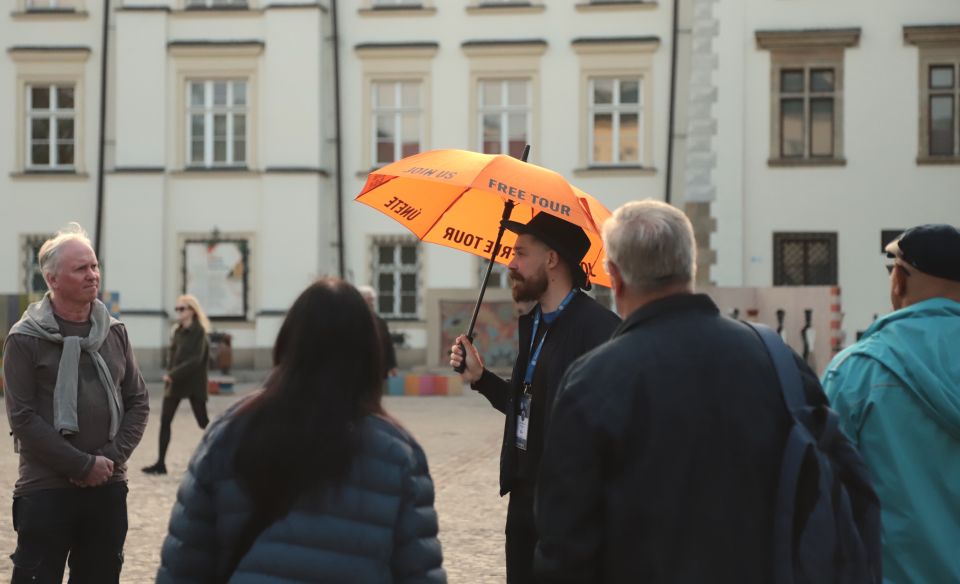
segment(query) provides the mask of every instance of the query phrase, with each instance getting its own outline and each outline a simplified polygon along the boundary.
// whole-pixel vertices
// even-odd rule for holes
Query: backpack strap
[[[796,419],[799,413],[806,405],[806,399],[803,391],[801,375],[792,351],[774,330],[763,324],[746,322],[746,324],[758,335],[764,344],[778,375],[782,395],[788,409]]]

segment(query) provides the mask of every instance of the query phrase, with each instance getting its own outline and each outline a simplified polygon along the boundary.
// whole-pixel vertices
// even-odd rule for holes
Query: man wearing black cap
[[[533,496],[548,414],[561,379],[567,368],[574,360],[609,339],[620,319],[580,290],[590,286],[580,264],[591,243],[581,228],[546,213],[539,213],[526,224],[508,221],[503,225],[518,236],[508,271],[514,300],[538,302],[532,311],[519,319],[519,353],[510,380],[505,380],[485,369],[477,349],[463,335],[456,340],[466,348],[466,367],[461,377],[487,398],[494,407],[506,415],[500,473],[500,495],[510,494],[506,530],[507,581],[511,584],[531,582],[534,552],[537,540],[533,514]],[[463,354],[457,344],[451,347],[451,365],[457,367],[463,362]]]
[[[960,536],[960,386],[960,230],[948,225],[924,225],[910,229],[887,247],[891,299],[895,311],[876,321],[858,342],[835,357],[827,370],[822,384],[840,418],[843,431],[859,449],[874,478],[882,509],[884,582],[960,582],[960,556],[956,553]]]

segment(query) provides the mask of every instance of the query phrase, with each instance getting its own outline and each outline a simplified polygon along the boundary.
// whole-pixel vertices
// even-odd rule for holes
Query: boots
[[[167,474],[167,470],[164,462],[158,462],[152,465],[142,468],[142,472],[146,474],[155,475],[163,475]]]

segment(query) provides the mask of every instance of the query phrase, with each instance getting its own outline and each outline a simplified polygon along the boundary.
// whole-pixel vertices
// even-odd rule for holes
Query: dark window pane
[[[31,147],[31,162],[35,165],[50,165],[49,152],[49,144],[45,142],[37,144],[33,144]]]
[[[31,108],[35,110],[42,109],[49,109],[50,105],[50,86],[31,86]]]
[[[227,143],[225,139],[215,139],[214,142],[213,154],[214,162],[218,163],[227,162]]]
[[[394,291],[394,274],[390,273],[380,273],[378,279],[378,288],[381,295],[392,295]]]
[[[401,298],[401,305],[400,309],[401,313],[406,314],[416,314],[416,295],[402,295]]]
[[[191,142],[191,155],[190,157],[191,163],[202,163],[204,160],[204,142],[201,137],[201,139],[193,139]]]
[[[620,104],[639,104],[639,81],[634,81],[622,80],[620,84]]]
[[[831,69],[817,69],[811,71],[811,78],[810,83],[812,92],[833,92],[835,87],[834,76],[834,71]]]
[[[70,87],[58,87],[56,98],[57,109],[73,109],[74,105],[74,89],[71,85]]]
[[[416,246],[412,245],[405,245],[401,247],[401,263],[407,265],[416,265],[417,261],[417,250]]]
[[[930,78],[929,83],[931,89],[949,89],[954,87],[954,67],[951,65],[943,65],[939,66],[930,66]]]
[[[621,114],[620,119],[619,155],[618,161],[622,163],[635,163],[639,162],[639,116],[636,114]]]
[[[804,281],[804,252],[802,242],[784,242],[782,249],[782,265],[784,278],[783,285],[802,285]]]
[[[513,157],[518,159],[522,157],[522,154],[526,144],[526,140],[523,139],[519,140],[510,140],[508,143],[508,154]]]
[[[830,98],[819,98],[810,100],[811,116],[810,141],[811,156],[821,156],[828,157],[833,156],[834,128],[834,100]]]
[[[401,274],[401,292],[405,293],[416,292],[416,284],[417,278],[416,274]]]
[[[236,105],[246,105],[246,83],[241,81],[242,82],[234,82],[233,87],[233,103]]]
[[[612,79],[596,79],[593,83],[593,100],[594,104],[611,104],[613,97],[613,87],[614,83]]]
[[[48,140],[50,132],[50,118],[35,118],[31,120],[31,137],[33,141],[40,140]]]
[[[499,154],[501,141],[501,118],[500,114],[483,114],[483,131],[484,153],[493,154]]]
[[[955,113],[953,96],[930,96],[930,139],[929,150],[931,155],[953,155],[955,147],[954,143]]]
[[[204,106],[205,93],[204,88],[204,84],[199,82],[194,82],[190,84],[190,98],[191,106],[200,107]]]
[[[393,296],[382,294],[378,296],[378,312],[382,314],[394,314],[393,300]]]
[[[803,100],[797,99],[783,99],[781,103],[781,157],[804,157],[804,131]]]
[[[74,137],[74,121],[71,117],[66,119],[61,119],[57,120],[57,136],[58,140],[72,140]]]
[[[780,88],[781,92],[800,92],[804,91],[804,70],[783,70],[781,73],[781,81]]]
[[[239,139],[233,141],[233,162],[245,162],[246,158],[245,153],[245,141]]]
[[[73,165],[74,161],[74,148],[73,144],[58,144],[57,149],[57,163],[60,165]]]
[[[781,286],[835,285],[837,269],[836,234],[812,234],[774,234],[775,255],[774,285]]]
[[[392,265],[394,262],[394,246],[378,246],[378,264],[383,265]]]

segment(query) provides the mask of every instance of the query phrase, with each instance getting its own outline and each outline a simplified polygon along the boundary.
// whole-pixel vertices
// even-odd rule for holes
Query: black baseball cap
[[[930,276],[960,282],[960,230],[950,225],[942,224],[925,224],[907,230],[900,237],[885,248],[888,256],[901,259],[905,263]]]
[[[590,290],[590,286],[587,281],[587,277],[580,264],[590,247],[590,241],[583,229],[576,225],[544,212],[540,212],[536,215],[526,224],[508,220],[501,223],[506,229],[519,235],[524,234],[532,235],[557,252],[568,265],[575,285],[579,288]]]

